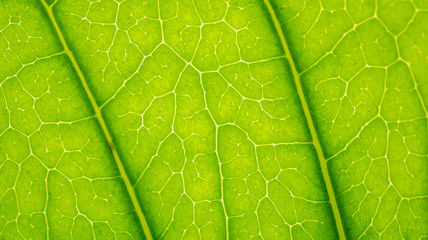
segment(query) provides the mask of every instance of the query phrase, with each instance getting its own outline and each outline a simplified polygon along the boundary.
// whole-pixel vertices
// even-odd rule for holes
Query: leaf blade
[[[364,3],[352,2],[311,3],[313,9],[306,8],[299,1],[273,1],[287,38],[293,43],[292,55],[297,63],[304,91],[326,156],[348,239],[357,239],[365,237],[394,236],[401,238],[417,238],[426,234],[422,229],[427,220],[413,213],[409,203],[412,197],[416,197],[416,201],[427,202],[423,181],[427,169],[422,163],[426,157],[427,112],[424,98],[425,80],[414,76],[426,71],[421,66],[426,64],[415,59],[424,56],[427,52],[411,50],[408,44],[403,44],[403,36],[414,35],[413,40],[406,38],[415,48],[422,49],[427,44],[417,40],[416,36],[426,31],[426,24],[412,19],[424,17],[423,6],[406,1],[398,3],[389,3],[382,1],[369,1]],[[304,58],[312,52],[316,54],[315,58]],[[415,142],[408,141],[409,135],[414,137]],[[301,25],[299,29],[292,26],[297,24]],[[421,209],[421,216],[425,214],[425,210]],[[411,59],[409,52],[416,57]],[[419,230],[413,232],[412,227]]]

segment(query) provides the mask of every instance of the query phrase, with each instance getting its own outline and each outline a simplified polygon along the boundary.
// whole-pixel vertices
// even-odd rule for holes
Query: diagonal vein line
[[[90,90],[82,71],[79,66],[72,52],[69,48],[65,39],[57,23],[54,15],[50,6],[46,2],[45,0],[41,0],[44,7],[50,20],[54,27],[60,41],[63,47],[65,52],[69,58],[80,79],[86,93],[89,99],[94,110],[99,123],[108,142],[113,154],[114,159],[119,170],[121,176],[124,181],[125,185],[141,224],[143,230],[145,235],[148,240],[152,240],[153,238],[144,215],[139,204],[137,197],[120,158],[117,151],[112,138],[108,130],[104,120],[102,116],[100,107],[98,106],[92,93]]]
[[[276,30],[280,38],[285,54],[289,61],[299,97],[302,105],[307,122],[313,141],[314,146],[316,150],[320,164],[322,173],[326,186],[336,224],[340,239],[346,239],[346,236],[343,227],[342,221],[333,188],[331,180],[329,174],[327,166],[327,162],[321,147],[309,109],[308,104],[304,95],[300,79],[300,75],[297,70],[289,49],[288,45],[277,17],[273,8],[269,0],[264,0],[266,7],[270,14]]]

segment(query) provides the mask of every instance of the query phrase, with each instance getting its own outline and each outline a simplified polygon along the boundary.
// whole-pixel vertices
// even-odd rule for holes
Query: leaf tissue
[[[428,233],[428,2],[423,0],[75,0],[0,0],[0,239],[427,239]]]

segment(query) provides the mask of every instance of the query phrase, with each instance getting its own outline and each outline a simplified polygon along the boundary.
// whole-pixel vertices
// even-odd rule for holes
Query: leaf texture
[[[7,239],[351,239],[420,239],[428,236],[427,199],[428,7],[425,1],[349,0],[328,1],[268,0],[227,1],[215,0],[99,0],[0,0],[0,239]]]

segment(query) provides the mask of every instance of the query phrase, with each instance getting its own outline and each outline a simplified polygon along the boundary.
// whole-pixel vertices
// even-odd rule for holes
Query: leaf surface
[[[352,239],[373,238],[416,239],[428,236],[427,203],[427,166],[428,40],[428,5],[423,1],[306,1],[288,0],[256,1],[128,0],[124,1],[48,0],[4,1],[0,2],[0,155],[0,239],[251,239]]]

